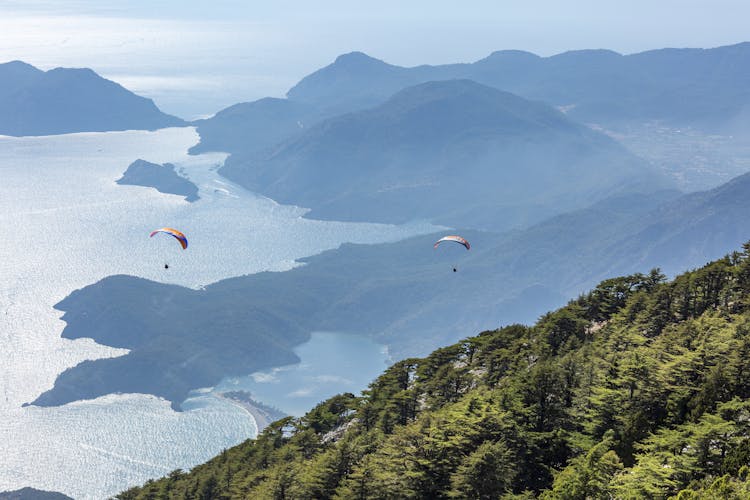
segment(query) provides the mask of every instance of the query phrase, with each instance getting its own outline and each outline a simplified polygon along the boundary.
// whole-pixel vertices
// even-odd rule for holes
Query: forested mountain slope
[[[175,471],[167,478],[121,493],[118,498],[532,498],[747,498],[750,492],[747,480],[750,455],[750,327],[750,242],[744,249],[667,282],[658,271],[610,279],[556,311],[544,315],[534,326],[513,325],[478,335],[436,351],[427,357],[402,360],[386,371],[360,396],[345,393],[323,402],[301,418],[285,418],[268,427],[256,440],[249,440],[187,473]]]

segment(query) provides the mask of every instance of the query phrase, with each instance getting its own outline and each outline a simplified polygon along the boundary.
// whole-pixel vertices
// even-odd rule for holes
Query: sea
[[[17,138],[0,136],[0,492],[29,487],[61,492],[75,498],[105,498],[176,469],[186,470],[257,434],[254,418],[240,407],[214,395],[221,390],[236,388],[250,391],[259,401],[298,415],[317,402],[341,391],[357,392],[386,367],[388,353],[374,341],[340,332],[316,332],[297,352],[302,360],[300,364],[222,381],[216,388],[197,388],[179,413],[172,410],[168,401],[146,394],[116,394],[49,408],[23,406],[51,387],[59,373],[85,360],[121,356],[128,351],[97,344],[92,339],[61,339],[64,323],[54,305],[74,291],[113,274],[126,274],[197,289],[226,278],[266,271],[284,272],[299,265],[297,260],[349,242],[367,244],[395,241],[438,229],[425,221],[396,225],[311,220],[304,217],[305,208],[283,205],[237,186],[216,173],[227,156],[223,152],[191,156],[186,151],[200,139],[193,127],[146,131],[132,131]],[[200,199],[194,203],[149,187],[119,185],[115,182],[135,159],[174,164],[178,172],[198,186]],[[151,230],[166,226],[182,230],[191,242],[184,252],[171,238],[148,238]],[[352,367],[339,360],[359,360]]]

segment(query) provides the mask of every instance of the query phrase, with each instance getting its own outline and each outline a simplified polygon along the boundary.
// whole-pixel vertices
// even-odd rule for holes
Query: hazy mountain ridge
[[[222,281],[197,291],[125,276],[109,278],[76,292],[61,302],[66,338],[90,337],[103,344],[132,349],[126,356],[83,363],[60,375],[54,387],[33,404],[54,405],[115,392],[153,393],[168,398],[176,408],[190,389],[216,384],[220,378],[296,361],[291,348],[306,340],[310,331],[346,331],[369,335],[387,345],[395,359],[422,354],[477,331],[515,322],[531,323],[545,311],[590,288],[606,276],[647,271],[659,265],[669,272],[698,266],[736,247],[750,231],[750,222],[745,215],[750,209],[750,174],[710,192],[679,196],[676,192],[623,196],[606,200],[588,208],[553,218],[528,229],[505,234],[460,231],[473,245],[469,252],[436,251],[431,247],[438,234],[418,237],[396,243],[376,245],[349,245],[303,260],[307,264],[284,273],[264,273]],[[673,232],[663,230],[674,218],[683,221]],[[694,249],[690,251],[673,251],[665,261],[665,249]]]
[[[705,256],[707,261],[727,252],[729,248],[738,247],[747,239],[750,229],[742,220],[744,214],[750,213],[750,174],[744,174],[712,190],[687,194],[672,202],[664,204],[647,217],[645,221],[631,224],[621,240],[613,246],[620,259],[632,261],[634,265],[654,266],[656,262],[662,262],[661,267],[669,273],[675,273],[684,268],[686,262],[693,261],[697,266],[699,256]]]
[[[531,101],[467,80],[453,80],[425,83],[399,91],[379,107],[327,119],[265,153],[233,154],[219,172],[252,191],[260,192],[280,202],[311,207],[310,217],[385,222],[401,222],[422,218],[453,226],[503,229],[535,222],[553,214],[581,207],[581,198],[589,203],[618,192],[659,190],[670,185],[667,180],[610,138],[574,122],[547,105]]]
[[[553,105],[566,107],[576,119],[614,124],[632,120],[656,120],[714,128],[723,126],[737,118],[744,118],[750,104],[750,77],[750,43],[745,43],[708,49],[661,49],[626,55],[606,50],[580,50],[544,57],[521,51],[499,51],[474,63],[405,68],[388,64],[361,53],[352,53],[341,56],[332,64],[304,78],[288,92],[288,99],[312,104],[338,113],[376,105],[401,88],[432,80],[466,78],[531,99],[541,100]]]
[[[45,72],[18,61],[0,64],[0,134],[16,136],[33,135],[46,135],[79,132],[139,129],[155,129],[186,124],[183,120],[163,113],[156,107],[152,100],[137,96],[116,83],[101,77],[89,69],[56,68]]]
[[[391,65],[360,52],[341,55],[331,64],[306,76],[290,89],[286,99],[266,98],[229,107],[209,119],[195,121],[202,140],[193,152],[217,150],[233,153],[248,153],[271,147],[298,134],[296,119],[308,126],[320,120],[377,106],[402,89],[431,81],[468,79],[533,100],[540,100],[563,109],[574,119],[618,127],[623,123],[663,122],[678,126],[694,125],[713,129],[746,130],[750,128],[749,64],[750,42],[710,49],[659,49],[625,56],[609,50],[578,50],[547,57],[517,50],[501,50],[475,62],[433,66],[423,65],[408,68]]]
[[[517,325],[484,332],[433,352],[426,358],[411,358],[394,364],[361,395],[341,394],[321,403],[301,418],[288,417],[269,426],[257,439],[247,441],[187,473],[175,470],[169,477],[121,493],[117,498],[131,500],[148,498],[157,493],[167,498],[183,498],[195,492],[211,497],[244,498],[540,498],[545,500],[579,498],[745,498],[750,492],[750,402],[750,386],[743,374],[750,370],[750,242],[739,251],[668,281],[656,271],[605,280],[590,292],[545,315],[532,327]]]

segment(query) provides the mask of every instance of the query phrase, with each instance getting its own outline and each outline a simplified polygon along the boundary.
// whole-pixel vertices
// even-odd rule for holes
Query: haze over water
[[[65,325],[53,306],[73,291],[113,274],[127,274],[196,288],[224,278],[267,270],[282,271],[295,267],[295,259],[333,248],[344,242],[371,243],[391,241],[436,229],[428,224],[397,226],[316,221],[302,218],[303,209],[279,204],[246,191],[219,177],[214,170],[225,160],[223,153],[189,157],[185,151],[199,140],[192,127],[151,132],[137,131],[20,138],[0,137],[0,297],[0,440],[3,444],[3,465],[0,469],[0,492],[28,486],[60,491],[76,498],[100,498],[177,468],[188,468],[255,434],[252,417],[235,406],[210,397],[183,414],[171,411],[169,403],[149,395],[113,395],[56,408],[20,407],[51,387],[59,373],[83,360],[122,355],[128,351],[101,346],[88,339],[71,341],[59,337]],[[191,204],[179,196],[162,194],[151,188],[118,185],[114,182],[137,157],[157,163],[172,162],[200,188],[201,200]],[[178,227],[187,234],[191,244],[186,252],[168,238],[148,238],[150,230],[164,226]],[[169,260],[169,271],[162,267]]]

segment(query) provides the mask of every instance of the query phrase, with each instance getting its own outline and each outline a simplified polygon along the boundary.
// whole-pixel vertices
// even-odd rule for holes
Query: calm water
[[[298,364],[280,367],[267,371],[254,373],[247,377],[226,379],[216,386],[217,391],[243,390],[250,392],[255,400],[275,407],[290,415],[301,416],[318,403],[334,395],[345,392],[359,393],[363,389],[386,368],[389,361],[385,347],[363,336],[342,333],[324,332],[314,332],[308,342],[296,348],[295,351],[302,361]]]
[[[198,140],[193,128],[148,132],[138,131],[23,138],[0,137],[0,346],[0,492],[28,486],[60,491],[77,498],[100,498],[178,468],[188,468],[255,433],[254,421],[240,408],[207,396],[183,413],[174,413],[167,402],[148,395],[113,395],[56,408],[20,407],[51,387],[58,373],[86,359],[124,355],[127,351],[99,345],[88,339],[71,341],[59,338],[64,325],[53,305],[73,291],[113,274],[128,274],[196,288],[224,278],[267,270],[283,271],[295,267],[295,260],[348,242],[371,243],[396,240],[435,229],[425,224],[399,226],[312,221],[302,218],[303,209],[282,205],[248,192],[217,176],[215,169],[225,160],[223,153],[189,157],[185,151]],[[115,181],[137,157],[157,163],[172,162],[199,187],[202,199],[191,205],[178,196],[162,194],[151,188],[117,185]],[[364,356],[383,368],[379,347],[362,343],[321,346],[317,340],[299,351],[304,360],[298,371],[315,362],[324,350],[337,350],[343,358]],[[191,247],[183,253],[168,239],[147,238],[150,230],[163,226],[178,227],[188,235]],[[289,403],[272,402],[293,413],[302,412],[304,392],[313,386],[299,386],[298,399]],[[348,390],[346,382],[360,383],[336,371],[327,380],[321,370],[317,383],[338,381],[340,390]],[[307,401],[322,399],[324,392],[315,387]],[[169,271],[162,269],[165,258],[171,263]]]

